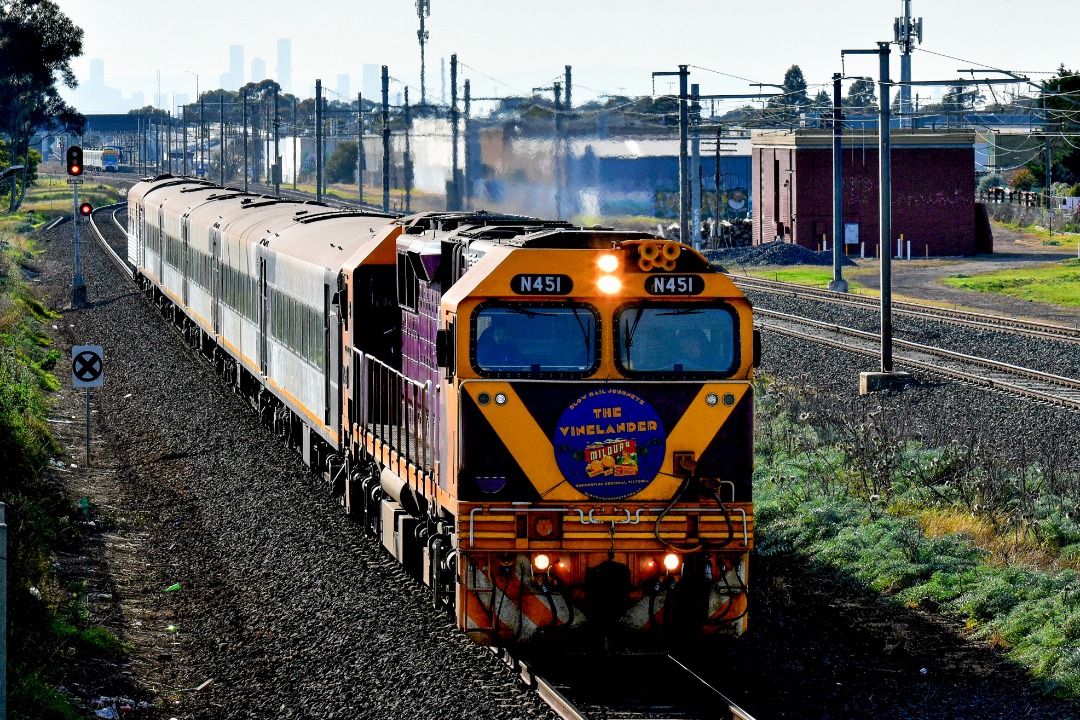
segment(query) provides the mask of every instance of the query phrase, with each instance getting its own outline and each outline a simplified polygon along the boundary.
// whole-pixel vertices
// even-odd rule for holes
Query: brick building
[[[975,203],[974,131],[893,130],[891,137],[892,220],[893,242],[902,235],[910,242],[912,255],[969,255],[993,250],[983,208]],[[823,240],[833,243],[832,200],[832,132],[825,130],[762,130],[752,133],[752,170],[755,244],[781,239],[816,250]],[[865,244],[866,256],[876,255],[879,237],[878,137],[875,131],[847,131],[842,138],[843,210],[848,253],[858,254],[860,242]]]

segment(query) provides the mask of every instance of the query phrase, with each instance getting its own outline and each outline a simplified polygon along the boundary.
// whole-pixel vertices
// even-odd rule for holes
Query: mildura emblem
[[[633,393],[619,389],[609,388],[590,392],[574,401],[563,413],[555,429],[554,445],[557,464],[570,485],[584,494],[597,499],[617,499],[627,497],[645,488],[656,476],[663,462],[666,446],[666,435],[658,414],[648,402]]]

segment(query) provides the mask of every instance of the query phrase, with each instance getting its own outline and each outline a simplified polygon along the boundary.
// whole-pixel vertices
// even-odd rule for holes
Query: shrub
[[[1037,181],[1033,173],[1026,168],[1021,168],[1014,172],[1009,182],[1009,186],[1015,190],[1027,191],[1036,186]]]

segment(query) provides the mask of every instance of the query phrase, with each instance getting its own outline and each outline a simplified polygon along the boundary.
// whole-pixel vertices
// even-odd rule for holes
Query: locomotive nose
[[[630,607],[631,571],[626,565],[612,560],[607,560],[587,570],[585,582],[585,606],[589,619],[601,626],[610,626],[619,620]]]

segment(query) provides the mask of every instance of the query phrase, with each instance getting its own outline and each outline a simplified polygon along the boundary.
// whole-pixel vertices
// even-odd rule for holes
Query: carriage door
[[[331,297],[330,284],[324,284],[323,338],[322,367],[325,379],[324,406],[324,423],[330,427],[340,427],[339,418],[332,417],[332,399],[336,397],[340,398],[341,350],[341,331],[336,301],[340,296]]]
[[[267,299],[267,275],[265,258],[261,257],[257,259],[258,267],[258,307],[259,329],[258,348],[260,372],[265,376],[267,372],[267,337],[269,305]]]
[[[157,265],[156,272],[159,284],[164,288],[164,261],[166,241],[163,228],[164,226],[164,211],[163,206],[159,206],[158,213],[158,222],[155,234],[158,241],[157,246]]]
[[[189,289],[190,277],[189,225],[189,221],[188,214],[185,213],[181,219],[181,244],[182,298],[185,307],[190,307],[190,293]]]
[[[220,334],[220,312],[221,290],[220,256],[221,234],[220,223],[214,225],[210,231],[211,275],[211,317],[212,327],[215,334]]]

